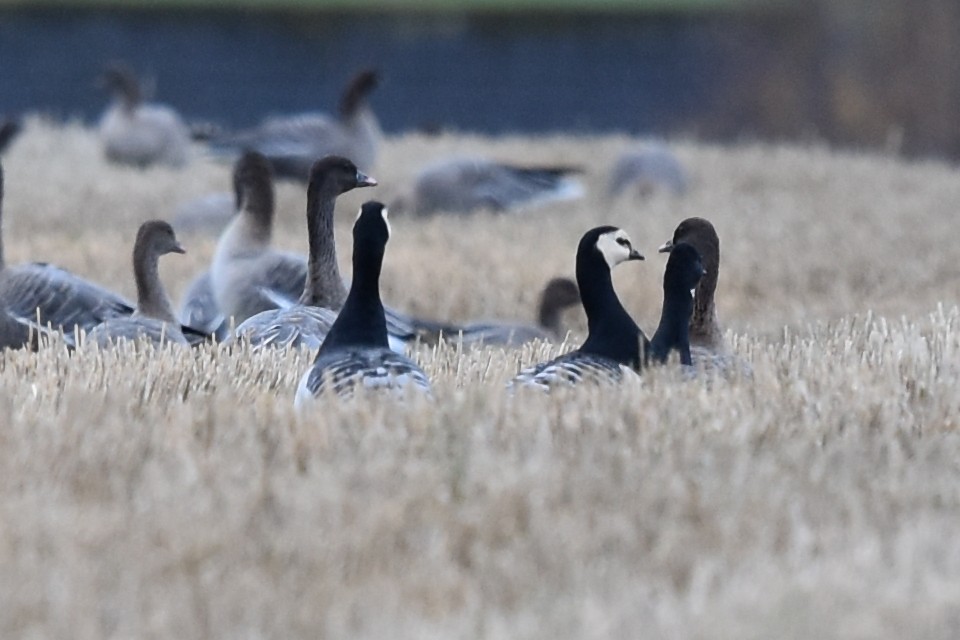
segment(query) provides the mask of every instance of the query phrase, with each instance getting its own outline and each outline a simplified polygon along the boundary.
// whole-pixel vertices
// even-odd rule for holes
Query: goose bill
[[[172,251],[179,254],[185,254],[186,252],[184,248],[180,242],[175,242],[173,246]]]
[[[630,260],[644,260],[645,258],[640,252],[635,249],[631,249],[631,251],[627,259]]]
[[[658,249],[658,253],[668,253],[672,251],[674,245],[672,241],[668,240],[668,241],[661,245]]]
[[[363,173],[359,171],[357,173],[357,182],[359,187],[370,186],[377,186],[378,184],[376,179]]]

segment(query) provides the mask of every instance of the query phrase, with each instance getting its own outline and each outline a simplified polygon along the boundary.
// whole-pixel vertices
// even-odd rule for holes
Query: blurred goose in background
[[[342,396],[352,395],[358,387],[374,390],[411,391],[431,395],[431,385],[424,371],[409,358],[390,349],[385,315],[379,292],[379,282],[386,245],[391,234],[385,205],[378,202],[368,202],[363,205],[353,230],[353,280],[346,301],[324,340],[311,367],[301,378],[295,398],[295,407],[302,408],[311,399],[329,392]]]
[[[336,117],[321,113],[307,113],[290,116],[269,118],[256,128],[229,134],[214,135],[209,141],[213,149],[228,152],[256,150],[269,159],[277,176],[309,181],[311,167],[316,159],[329,155],[337,155],[349,158],[364,171],[370,171],[374,165],[382,134],[376,117],[368,103],[368,97],[378,83],[377,72],[366,69],[354,76],[343,92]]]
[[[567,309],[580,303],[579,291],[576,284],[571,279],[558,277],[550,280],[542,291],[538,307],[538,325],[526,324],[515,324],[496,322],[468,324],[458,328],[460,333],[441,335],[435,332],[421,334],[421,338],[427,343],[435,343],[442,338],[453,343],[460,341],[463,345],[474,344],[497,345],[513,347],[537,340],[546,341],[559,341],[564,339],[565,333],[561,324],[562,313]]]
[[[187,161],[190,142],[190,131],[174,109],[165,105],[144,102],[142,87],[131,69],[124,65],[117,64],[108,67],[101,77],[102,84],[113,96],[112,102],[101,118],[99,125],[99,133],[106,157],[113,162],[144,167],[156,164],[180,166]]]
[[[601,383],[618,383],[641,369],[649,343],[643,333],[622,305],[613,287],[611,271],[616,265],[626,261],[643,259],[642,255],[633,247],[629,237],[622,229],[610,226],[602,226],[589,230],[582,238],[578,246],[576,261],[576,278],[588,324],[588,338],[579,348],[549,361],[524,369],[509,383],[508,388],[531,387],[549,391],[552,387],[573,385],[586,381]]]
[[[659,325],[650,342],[650,354],[653,359],[662,363],[666,361],[671,351],[678,351],[681,365],[691,365],[692,361],[690,352],[689,325],[694,306],[692,292],[703,276],[705,271],[700,255],[691,245],[682,242],[673,246],[666,267],[663,280],[664,297]]]
[[[190,345],[182,332],[180,324],[173,312],[172,306],[159,277],[159,257],[171,253],[186,253],[170,225],[166,221],[153,220],[143,223],[139,228],[133,251],[133,268],[137,291],[137,305],[132,315],[120,318],[112,318],[93,328],[87,335],[87,342],[105,348],[123,340],[145,340],[158,345],[168,342],[185,345]]]
[[[398,200],[396,206],[402,211],[421,215],[439,212],[466,213],[479,209],[486,209],[501,212],[559,201],[577,199],[584,195],[583,185],[570,175],[582,172],[578,167],[554,166],[527,167],[495,162],[485,158],[473,157],[457,157],[440,161],[425,168],[416,178],[411,194]]]
[[[357,188],[377,185],[375,180],[359,171],[353,161],[337,156],[329,156],[316,162],[312,170],[307,196],[307,219],[309,254],[306,282],[296,304],[288,307],[261,312],[247,319],[237,327],[235,334],[237,339],[256,347],[273,346],[318,348],[331,327],[347,297],[337,262],[333,227],[336,197]],[[402,340],[398,346],[402,351]]]
[[[304,288],[305,270],[303,257],[271,248],[275,202],[272,171],[269,161],[259,152],[247,152],[237,161],[234,171],[234,179],[239,194],[240,210],[220,236],[211,264],[210,277],[215,302],[224,318],[232,318],[238,324],[255,314],[281,306],[283,300],[296,300]]]
[[[674,195],[682,195],[687,191],[689,180],[686,170],[670,149],[661,143],[649,143],[640,148],[623,153],[616,162],[612,171],[608,191],[609,197],[616,197],[629,190],[635,195],[645,197],[661,190]]]
[[[15,266],[7,266],[4,259],[2,229],[3,169],[0,165],[0,308],[5,306],[8,314],[19,321],[35,324],[41,327],[51,326],[69,333],[76,327],[86,331],[110,318],[126,316],[133,312],[133,306],[117,294],[62,269],[46,263],[31,263]]]
[[[226,192],[213,192],[180,203],[175,210],[172,224],[182,233],[193,234],[219,234],[231,220],[239,208],[236,195]]]
[[[13,141],[22,130],[22,125],[20,121],[12,118],[0,118],[0,155],[6,151]]]

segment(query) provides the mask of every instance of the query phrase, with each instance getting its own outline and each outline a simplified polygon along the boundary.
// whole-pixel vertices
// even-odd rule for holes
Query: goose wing
[[[611,359],[575,350],[545,363],[541,363],[523,370],[508,384],[508,388],[527,387],[548,391],[555,387],[568,387],[587,382],[598,384],[619,384],[627,375],[636,376],[632,370]]]
[[[227,338],[229,329],[226,319],[217,305],[213,292],[211,278],[209,271],[205,271],[196,277],[189,285],[184,297],[179,316],[182,324],[203,333],[214,336],[219,342]]]
[[[431,391],[430,382],[423,370],[409,358],[385,348],[345,348],[319,354],[312,366],[302,378],[296,396],[297,407],[314,397],[331,392],[341,396],[351,396],[358,387],[369,389],[403,391],[410,389],[429,395]]]
[[[49,325],[71,332],[75,326],[86,331],[111,318],[128,316],[134,312],[134,306],[122,297],[98,285],[55,266],[43,263],[32,263],[15,268],[4,274],[0,288],[0,294],[12,315],[29,320],[38,320],[42,326]]]
[[[86,339],[88,343],[97,345],[101,348],[108,348],[122,341],[145,341],[158,345],[173,343],[185,345],[189,344],[182,333],[179,326],[151,318],[132,316],[133,317],[113,318],[93,328],[87,335]]]
[[[336,318],[337,313],[329,309],[300,305],[289,308],[262,312],[249,318],[238,326],[235,332],[235,340],[249,344],[255,349],[266,347],[305,347],[311,349],[318,349]]]

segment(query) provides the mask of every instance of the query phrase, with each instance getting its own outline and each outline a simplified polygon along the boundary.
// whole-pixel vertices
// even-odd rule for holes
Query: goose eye
[[[629,247],[630,243],[627,239],[623,238],[617,238],[616,242],[620,245],[625,247]]]

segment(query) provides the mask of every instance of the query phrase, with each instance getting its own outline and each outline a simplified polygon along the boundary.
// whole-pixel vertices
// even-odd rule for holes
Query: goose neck
[[[334,216],[335,204],[338,193],[330,186],[322,184],[308,192],[307,217],[309,252],[307,280],[300,300],[301,304],[337,309],[343,306],[347,295],[339,269],[336,251],[334,228]]]
[[[139,315],[169,322],[175,322],[175,317],[170,300],[167,296],[159,277],[159,256],[156,251],[149,248],[137,247],[134,253],[134,272],[137,291],[137,311]]]
[[[680,354],[681,363],[687,365],[691,364],[689,345],[689,321],[693,308],[693,301],[688,291],[667,291],[665,293],[660,322],[651,342],[651,350],[654,357],[661,362],[665,361],[671,349],[677,349]]]
[[[361,248],[355,247],[353,263],[354,272],[350,290],[342,309],[320,349],[321,353],[336,347],[349,346],[389,347],[385,315],[379,291],[379,279],[382,265],[383,251],[368,253]]]

